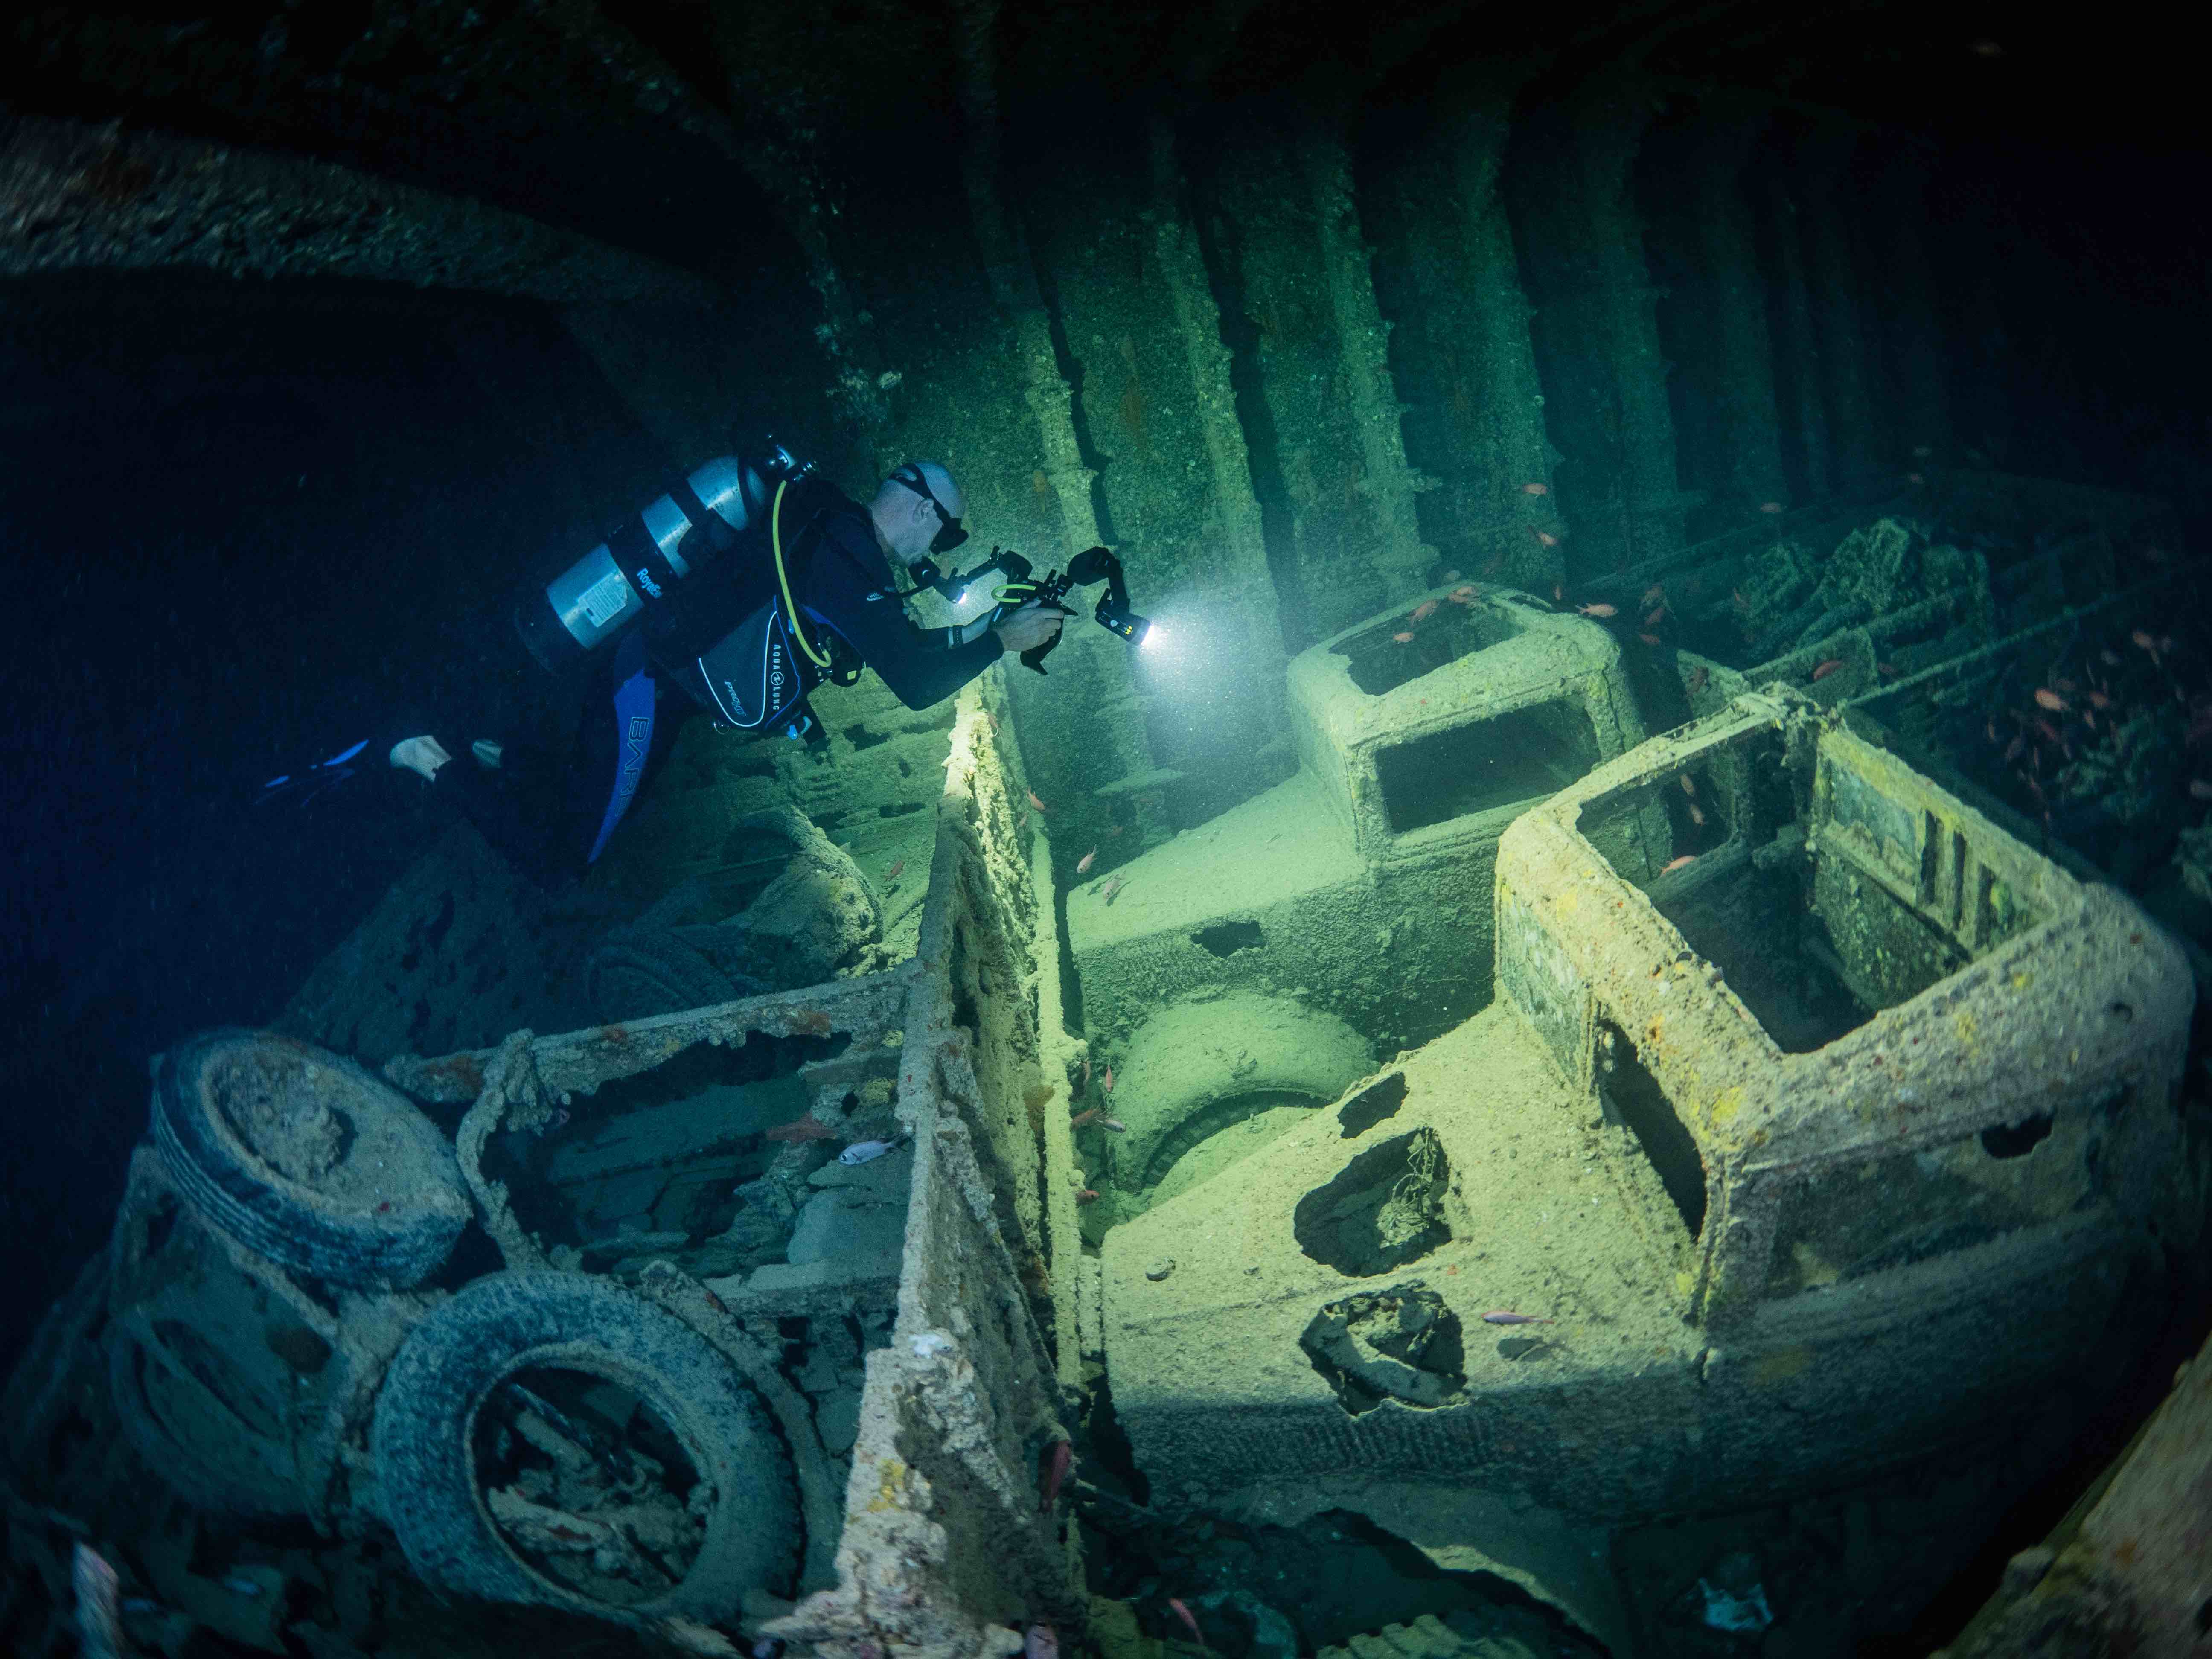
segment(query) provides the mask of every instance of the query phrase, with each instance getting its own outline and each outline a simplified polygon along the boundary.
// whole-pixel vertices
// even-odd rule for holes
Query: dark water
[[[457,627],[544,550],[581,533],[670,463],[553,316],[532,306],[322,283],[290,288],[161,277],[16,283],[0,336],[8,465],[0,473],[0,538],[17,606],[1,669],[14,718],[3,762],[9,872],[0,933],[0,1039],[10,1058],[6,1230],[30,1240],[0,1307],[0,1352],[9,1353],[102,1231],[143,1115],[145,1056],[195,1027],[264,1020],[448,818],[412,777],[377,763],[307,806],[252,806],[261,781],[379,731],[398,700],[432,704],[495,645]]]

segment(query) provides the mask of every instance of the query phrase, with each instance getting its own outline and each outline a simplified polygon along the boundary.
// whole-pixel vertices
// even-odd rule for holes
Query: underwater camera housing
[[[1020,555],[994,547],[991,559],[964,574],[942,577],[920,565],[914,568],[925,582],[957,604],[975,584],[994,570],[1005,577],[992,592],[997,605],[990,620],[994,624],[1032,600],[1073,616],[1079,613],[1062,601],[1072,587],[1104,582],[1108,586],[1093,610],[1093,620],[1132,645],[1142,645],[1152,632],[1152,623],[1131,608],[1120,560],[1104,546],[1095,546],[1073,557],[1065,573],[1054,571],[1042,580],[1032,580],[1033,564]],[[1059,644],[1060,634],[1019,655],[1024,665],[1043,674],[1043,659]]]
[[[554,673],[611,641],[674,588],[751,534],[765,538],[778,484],[799,482],[815,470],[770,438],[760,457],[750,461],[726,455],[707,461],[620,524],[596,547],[544,586],[527,590],[513,611],[516,629],[537,663]]]

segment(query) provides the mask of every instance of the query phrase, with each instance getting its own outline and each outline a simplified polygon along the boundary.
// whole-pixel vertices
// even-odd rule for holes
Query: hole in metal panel
[[[1376,752],[1377,774],[1390,830],[1399,834],[1461,817],[1550,795],[1583,777],[1601,759],[1590,720],[1578,701],[1561,699],[1433,733]]]

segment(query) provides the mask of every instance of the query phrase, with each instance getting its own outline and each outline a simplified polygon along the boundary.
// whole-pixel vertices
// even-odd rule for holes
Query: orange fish
[[[1832,659],[1822,661],[1814,668],[1811,677],[1812,680],[1818,681],[1845,666],[1844,659]]]
[[[1072,1443],[1066,1439],[1058,1439],[1044,1454],[1041,1462],[1039,1514],[1049,1513],[1074,1461]]]
[[[1101,890],[1101,896],[1103,902],[1109,906],[1126,884],[1125,878],[1115,876],[1108,879]]]
[[[2063,739],[2057,729],[2048,721],[2039,718],[2034,722],[2034,728],[2046,741],[2063,746]]]
[[[1553,599],[1555,603],[1564,603],[1564,590],[1563,584],[1555,582],[1553,589]]]
[[[1540,497],[1549,494],[1548,485],[1540,482],[1529,482],[1522,485],[1522,492],[1528,495]]]
[[[1435,612],[1437,607],[1437,600],[1429,599],[1425,601],[1414,609],[1410,617],[1409,621],[1414,623],[1419,623]]]
[[[1412,643],[1415,637],[1414,634],[1410,631],[1401,631],[1393,635],[1391,638],[1393,642],[1401,644]]]
[[[1531,532],[1540,546],[1549,549],[1557,546],[1559,543],[1559,538],[1549,532],[1531,527]]]
[[[1110,1061],[1103,1072],[1102,1085],[1104,1092],[1110,1094],[1115,1088],[1115,1076]]]
[[[811,1113],[765,1131],[765,1139],[792,1143],[799,1143],[835,1138],[838,1132],[819,1122]]]
[[[887,885],[896,882],[904,870],[904,861],[902,858],[894,863],[893,866],[886,872],[885,880]]]
[[[1025,795],[1030,805],[1041,814],[1048,813],[1049,810],[1033,790],[1026,790]]]
[[[1697,854],[1684,854],[1677,857],[1664,866],[1659,873],[1663,876],[1686,866],[1695,860]]]
[[[2138,629],[2132,632],[2130,637],[2133,643],[2148,652],[2156,653],[2156,642],[2146,630]]]
[[[1658,635],[1646,632],[1637,635],[1639,641],[1649,647],[1659,647],[1663,642]]]
[[[1097,850],[1096,845],[1079,860],[1076,867],[1077,876],[1085,875],[1096,860]]]
[[[2003,759],[2006,763],[2010,763],[2017,759],[2025,748],[2027,740],[2024,733],[2018,733],[2011,739],[2004,753]]]
[[[1463,585],[1455,588],[1445,597],[1449,602],[1463,606],[1471,605],[1478,596],[1478,591],[1473,585]]]
[[[1170,1606],[1202,1648],[1205,1644],[1196,1620],[1188,1607],[1179,1598],[1170,1597],[1167,1599]]]
[[[1705,817],[1701,809],[1693,801],[1686,804],[1689,815],[1694,825],[1702,827],[1705,822]]]
[[[1083,1188],[1077,1191],[1074,1195],[1074,1200],[1079,1206],[1096,1202],[1100,1195],[1095,1189]]]
[[[2099,690],[2092,690],[2087,695],[2088,700],[2094,708],[2102,711],[2109,709],[2113,701],[2106,694]]]
[[[1076,1128],[1085,1127],[1097,1120],[1101,1114],[1101,1109],[1094,1107],[1084,1110],[1073,1115],[1070,1121],[1070,1127]]]
[[[1644,617],[1644,623],[1648,628],[1656,627],[1668,615],[1668,608],[1663,602],[1654,611]]]
[[[1679,776],[1678,781],[1684,793],[1689,796],[1695,797],[1698,792],[1692,779],[1686,773]]]
[[[1610,617],[1617,614],[1616,607],[1609,604],[1599,602],[1579,605],[1577,609],[1580,614],[1599,618]]]
[[[1778,501],[1768,501],[1760,504],[1758,510],[1764,514],[1773,515],[1781,514],[1784,509],[1783,504]]]
[[[2053,712],[2063,712],[2069,707],[2066,699],[2055,690],[2039,687],[2033,691],[2033,698],[2036,703],[2044,709]]]
[[[1655,584],[1643,593],[1638,605],[1648,606],[1664,600],[1665,595],[1663,584]]]

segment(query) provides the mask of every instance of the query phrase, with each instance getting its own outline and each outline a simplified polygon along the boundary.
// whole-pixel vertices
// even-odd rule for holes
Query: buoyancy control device
[[[797,483],[814,471],[811,462],[799,462],[783,447],[771,443],[766,455],[752,462],[726,455],[708,460],[622,523],[600,544],[543,586],[526,592],[514,611],[514,626],[532,658],[549,672],[556,672],[605,646],[741,541],[757,541],[766,549],[779,486]]]

